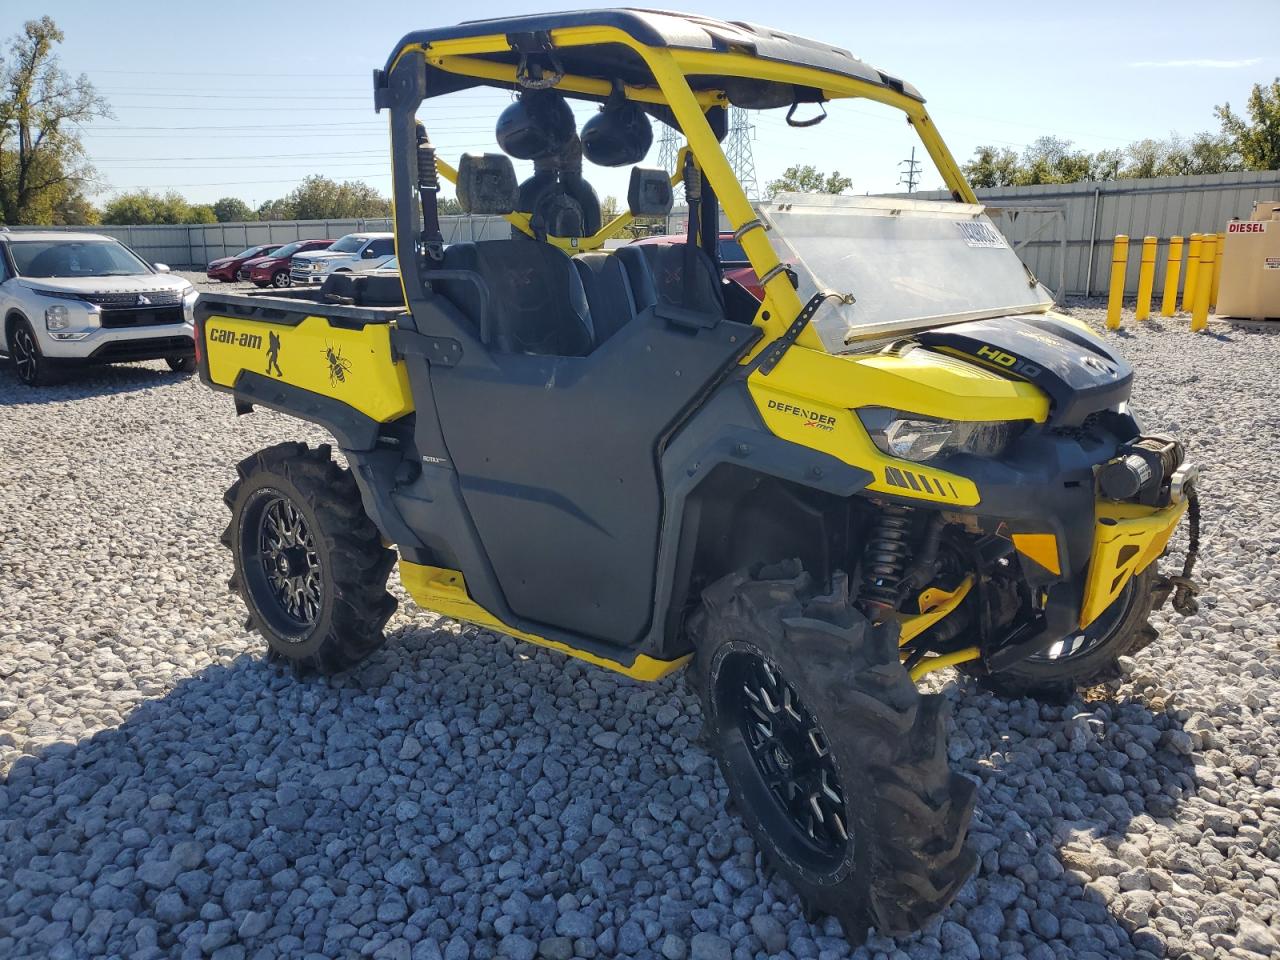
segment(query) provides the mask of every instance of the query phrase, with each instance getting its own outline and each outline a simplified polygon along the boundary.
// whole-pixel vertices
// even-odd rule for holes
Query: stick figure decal
[[[269,331],[269,343],[267,351],[267,364],[266,373],[271,373],[274,367],[276,377],[284,377],[278,362],[278,357],[281,345],[280,339],[277,333]]]

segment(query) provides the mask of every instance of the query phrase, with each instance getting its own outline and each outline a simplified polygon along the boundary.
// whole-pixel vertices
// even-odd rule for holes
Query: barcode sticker
[[[1003,236],[990,224],[980,221],[962,221],[956,223],[966,244],[970,247],[981,248],[1006,248],[1007,244]]]

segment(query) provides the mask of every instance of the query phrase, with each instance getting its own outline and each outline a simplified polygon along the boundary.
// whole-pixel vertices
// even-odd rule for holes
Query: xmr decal
[[[769,408],[805,419],[805,427],[812,427],[825,432],[833,431],[836,421],[835,417],[809,410],[789,404],[770,399],[767,404]]]
[[[269,331],[269,344],[267,352],[267,362],[266,373],[270,374],[274,368],[276,377],[284,377],[278,362],[279,353],[281,346],[281,342],[278,334],[273,331]]]

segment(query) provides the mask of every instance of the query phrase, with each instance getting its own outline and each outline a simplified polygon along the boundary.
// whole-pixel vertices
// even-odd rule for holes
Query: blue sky
[[[366,181],[389,192],[385,122],[372,114],[370,75],[404,33],[441,22],[555,9],[557,5],[525,0],[448,5],[396,0],[312,0],[302,3],[107,3],[96,0],[8,0],[0,32],[10,36],[26,18],[50,13],[68,36],[59,52],[66,70],[86,73],[113,105],[116,120],[96,122],[86,130],[85,142],[106,188],[97,199],[136,187],[173,188],[197,202],[235,194],[254,204],[285,194],[310,172]],[[1213,105],[1226,101],[1241,106],[1251,85],[1280,75],[1274,25],[1277,0],[1224,0],[1212,5],[1184,0],[1077,1],[1069,5],[918,0],[910,4],[809,2],[790,4],[701,0],[697,13],[756,22],[834,43],[919,87],[942,134],[962,162],[982,142],[1018,148],[1042,134],[1060,134],[1091,150],[1123,146],[1134,139],[1214,128]],[[855,192],[892,190],[915,137],[897,115],[868,104],[843,104],[828,122],[811,131],[789,132],[777,111],[755,115],[754,157],[761,186],[793,162],[811,163],[853,176]],[[470,92],[440,101],[421,114],[445,156],[494,147],[491,127],[508,94]],[[626,193],[624,174],[590,167],[587,174],[602,195]],[[941,185],[927,162],[922,187]]]

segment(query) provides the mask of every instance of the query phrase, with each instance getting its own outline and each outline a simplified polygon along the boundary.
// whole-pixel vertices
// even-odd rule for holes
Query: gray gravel
[[[402,605],[389,648],[346,679],[299,682],[270,668],[224,586],[231,562],[217,542],[234,463],[260,446],[287,439],[323,440],[301,424],[265,412],[236,420],[229,399],[149,364],[105,369],[34,394],[0,370],[0,896],[0,957],[373,957],[407,960],[476,957],[840,958],[851,954],[834,922],[807,923],[786,885],[763,878],[749,837],[724,810],[725,787],[696,741],[698,710],[677,679],[646,686]],[[951,757],[981,788],[972,839],[983,866],[943,918],[911,938],[873,937],[858,958],[1270,957],[1280,949],[1280,663],[1277,659],[1276,599],[1280,594],[1280,505],[1274,473],[1280,428],[1275,406],[1280,337],[1230,331],[1192,337],[1180,324],[1151,322],[1116,339],[1140,371],[1136,402],[1152,427],[1183,435],[1206,470],[1202,613],[1190,619],[1159,615],[1160,637],[1119,681],[1063,708],[994,699],[961,679],[935,680],[956,706]]]

